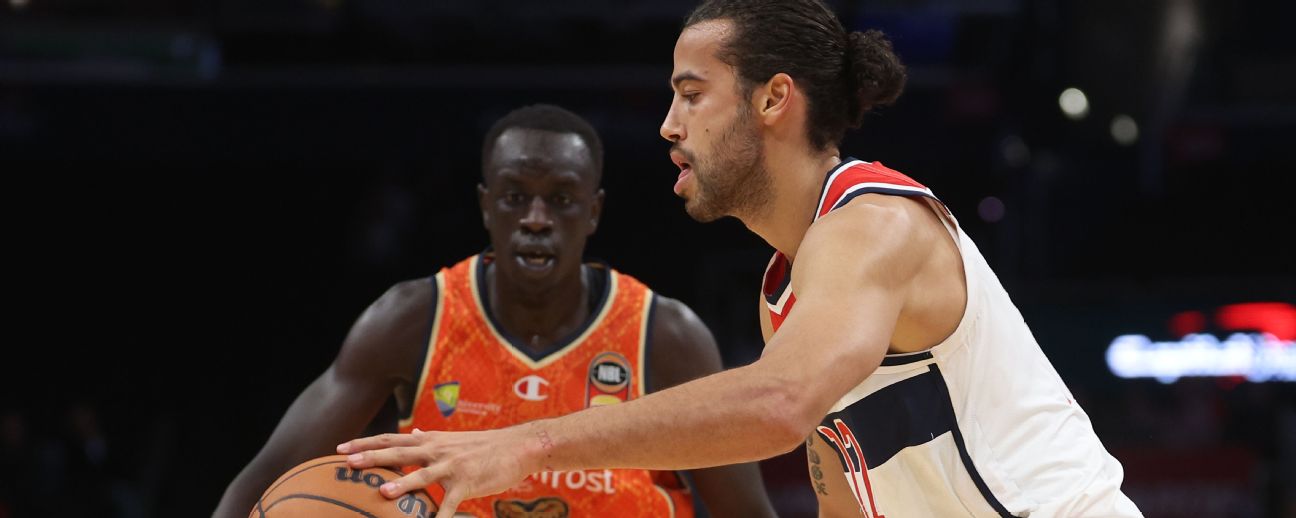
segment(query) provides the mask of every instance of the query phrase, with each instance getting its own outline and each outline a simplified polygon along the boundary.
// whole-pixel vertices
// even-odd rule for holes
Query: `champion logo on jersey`
[[[629,361],[623,356],[615,352],[604,352],[595,356],[590,362],[587,389],[587,407],[599,406],[620,403],[629,399],[631,382],[631,370]]]
[[[460,384],[457,380],[445,383],[435,385],[433,391],[434,398],[438,409],[443,416],[449,418],[455,411],[459,402]]]
[[[528,401],[541,401],[547,399],[548,395],[545,388],[551,383],[549,381],[537,375],[531,374],[517,380],[513,386],[513,390],[518,397]]]

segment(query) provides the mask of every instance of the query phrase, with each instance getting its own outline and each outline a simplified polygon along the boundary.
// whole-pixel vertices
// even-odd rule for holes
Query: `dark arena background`
[[[671,98],[668,82],[674,38],[693,3],[676,0],[576,1],[234,0],[5,0],[0,7],[0,168],[4,182],[7,330],[0,370],[0,516],[188,517],[209,515],[229,480],[252,457],[296,394],[329,364],[353,319],[393,282],[429,274],[486,246],[475,196],[482,136],[492,120],[525,103],[554,102],[591,118],[606,142],[607,211],[588,252],[695,308],[717,335],[728,367],[752,361],[761,349],[755,302],[759,277],[771,250],[732,219],[704,226],[688,219],[671,190],[677,172],[657,131]],[[1048,356],[1089,413],[1101,438],[1127,469],[1124,489],[1149,517],[1296,517],[1296,277],[1292,193],[1296,185],[1296,3],[1228,0],[879,0],[833,2],[848,29],[882,28],[910,68],[910,83],[897,105],[876,112],[843,144],[844,153],[912,174],[946,200],[1013,296]],[[801,452],[764,461],[765,482],[783,517],[816,516]]]

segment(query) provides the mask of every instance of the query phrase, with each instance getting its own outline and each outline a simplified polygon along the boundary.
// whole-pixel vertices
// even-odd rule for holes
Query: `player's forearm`
[[[793,385],[758,363],[719,373],[621,404],[599,407],[557,418],[532,422],[519,428],[530,435],[530,455],[540,469],[563,470],[610,468],[636,468],[670,470],[698,468],[759,460],[789,451],[801,442],[811,422],[807,406]]]
[[[213,518],[244,518],[254,506],[262,491],[273,482],[275,475],[269,474],[268,470],[258,466],[255,461],[245,468],[231,483],[223,495],[216,509],[213,514]]]

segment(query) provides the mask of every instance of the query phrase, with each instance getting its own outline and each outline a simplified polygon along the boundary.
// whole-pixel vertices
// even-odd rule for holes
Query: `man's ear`
[[[753,113],[766,125],[772,125],[788,117],[792,111],[795,99],[798,94],[798,89],[794,80],[787,73],[777,73],[753,91]]]

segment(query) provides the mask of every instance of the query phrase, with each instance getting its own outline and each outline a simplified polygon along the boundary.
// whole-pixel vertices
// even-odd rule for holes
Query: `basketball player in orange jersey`
[[[957,220],[927,187],[884,165],[844,157],[838,147],[846,128],[857,126],[872,106],[893,102],[902,90],[906,72],[880,32],[847,32],[820,0],[709,0],[693,11],[677,41],[670,84],[675,95],[660,131],[680,172],[674,186],[692,217],[705,221],[733,215],[775,248],[759,301],[767,345],[759,361],[632,401],[499,430],[467,433],[430,432],[362,438],[338,446],[356,468],[376,463],[423,466],[382,489],[388,497],[438,481],[448,492],[439,518],[446,518],[460,499],[502,491],[535,471],[613,467],[684,469],[762,459],[808,443],[808,469],[823,515],[909,518],[966,516],[1123,517],[1140,514],[1120,490],[1123,469],[1098,440],[1087,417],[1038,346],[1015,306]]]
[[[262,450],[229,486],[215,516],[244,518],[263,490],[281,473],[300,462],[332,452],[337,443],[360,434],[393,392],[401,415],[399,430],[474,430],[497,428],[594,407],[614,406],[721,369],[717,347],[707,328],[684,303],[656,294],[635,279],[601,264],[581,262],[586,240],[597,227],[605,195],[599,186],[603,160],[602,144],[594,129],[582,118],[556,106],[538,105],[518,109],[496,122],[483,143],[483,181],[478,193],[483,222],[490,235],[491,249],[423,279],[397,283],[357,320],[333,365],[297,398]],[[690,495],[673,472],[599,468],[545,472],[517,481],[494,496],[461,502],[459,512],[478,517],[694,516]],[[692,471],[693,486],[712,515],[723,517],[774,516],[757,469],[752,463]]]

